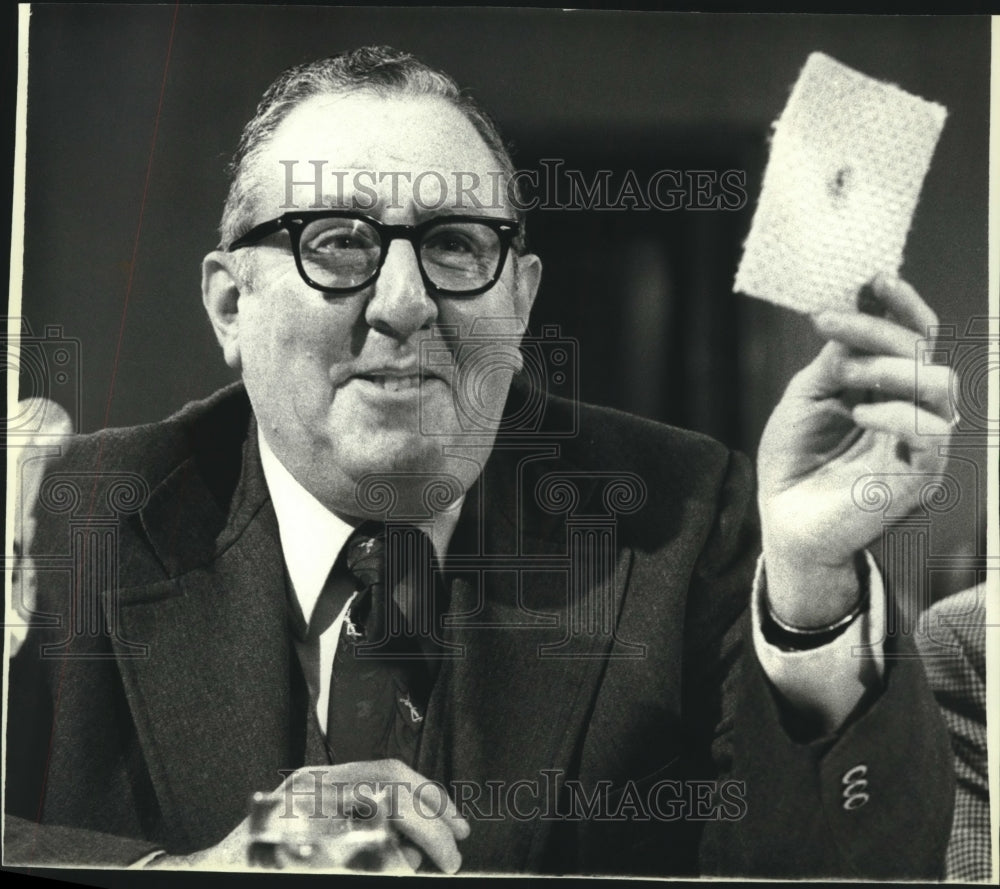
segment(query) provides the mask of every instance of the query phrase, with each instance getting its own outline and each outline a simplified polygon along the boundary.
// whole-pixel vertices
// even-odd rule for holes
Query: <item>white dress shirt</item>
[[[754,647],[763,669],[774,686],[790,705],[810,714],[830,732],[839,728],[866,691],[880,683],[884,669],[882,644],[885,614],[884,585],[873,559],[868,553],[870,607],[828,645],[801,651],[786,651],[767,642],[763,635],[763,559],[758,562],[751,600]],[[277,518],[284,557],[292,587],[307,625],[334,563],[354,529],[313,497],[279,461],[258,429],[263,470]],[[334,622],[320,636],[319,677],[306,677],[316,688],[317,716],[325,734],[333,658],[350,599]],[[430,536],[437,556],[443,560],[459,517],[462,499],[436,516]]]
[[[758,562],[751,598],[754,649],[768,678],[790,705],[813,715],[829,733],[841,726],[867,690],[880,684],[884,673],[883,638],[885,615],[885,595],[883,582],[871,555],[866,553],[869,570],[869,609],[852,622],[844,632],[827,645],[805,651],[786,651],[768,643],[763,636],[764,582],[763,557]],[[327,509],[297,481],[274,454],[258,430],[263,470],[278,522],[283,553],[291,585],[308,625],[328,576],[354,528]],[[314,691],[319,722],[325,734],[333,659],[343,622],[351,600],[347,601],[339,616],[320,636],[319,676],[306,677]],[[443,560],[457,523],[463,499],[436,516],[430,536],[438,558]],[[143,868],[165,853],[161,850],[151,853],[129,866],[135,869]]]
[[[297,481],[275,455],[258,429],[262,467],[277,518],[283,554],[289,578],[304,619],[309,624],[326,581],[341,551],[355,528],[327,509]],[[335,621],[320,635],[318,676],[307,676],[307,681],[314,690],[318,720],[325,734],[332,667],[343,622],[354,596],[346,602]],[[460,498],[446,510],[436,514],[430,534],[432,543],[439,560],[444,558],[459,517],[464,498]]]

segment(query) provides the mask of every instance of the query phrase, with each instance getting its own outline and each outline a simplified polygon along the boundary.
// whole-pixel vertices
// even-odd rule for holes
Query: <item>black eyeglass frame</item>
[[[373,284],[380,275],[392,241],[401,238],[411,243],[422,279],[429,293],[436,296],[475,296],[485,292],[494,286],[502,274],[514,237],[518,234],[519,224],[514,220],[496,217],[456,215],[437,216],[415,225],[401,224],[386,224],[362,212],[323,209],[285,213],[278,217],[255,226],[228,246],[227,253],[255,245],[266,237],[283,230],[288,232],[294,258],[298,272],[307,285],[325,293],[336,294],[354,293]],[[344,287],[334,287],[323,285],[310,278],[303,265],[300,247],[302,234],[308,223],[325,218],[343,218],[363,221],[375,230],[380,239],[380,256],[371,277],[361,283]],[[426,272],[420,252],[420,244],[427,231],[443,223],[482,223],[497,233],[500,241],[500,249],[496,270],[490,280],[481,286],[467,290],[449,290],[436,285]]]

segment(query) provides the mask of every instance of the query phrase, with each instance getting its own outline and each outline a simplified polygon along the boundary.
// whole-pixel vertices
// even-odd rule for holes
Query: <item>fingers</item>
[[[18,402],[18,414],[35,431],[17,443],[21,446],[18,457],[22,484],[25,488],[27,497],[33,502],[42,479],[47,463],[59,454],[57,448],[65,439],[73,434],[73,424],[67,412],[55,402],[40,398],[30,398]]]
[[[848,393],[873,393],[876,400],[909,400],[912,405],[937,415],[947,424],[955,420],[951,394],[953,380],[948,367],[921,361],[921,349],[930,347],[929,337],[939,319],[909,284],[893,276],[880,274],[866,288],[872,301],[888,311],[887,317],[855,312],[826,311],[813,317],[816,330],[829,341],[798,383],[799,392],[815,399],[835,397],[842,399],[847,407],[853,409],[856,402]],[[907,427],[914,428],[912,415]],[[871,401],[870,396],[862,396],[862,401]],[[941,423],[929,424],[937,430]]]
[[[419,849],[404,841],[401,845],[401,851],[409,867],[415,871],[419,868],[423,858],[422,854]]]
[[[815,359],[795,375],[789,383],[787,394],[795,398],[803,398],[817,400],[839,395],[844,386],[839,378],[840,367],[844,359],[850,355],[850,349],[835,341],[830,341],[824,345]]]
[[[456,839],[464,839],[470,835],[470,826],[466,818],[460,814],[445,788],[440,783],[430,782],[413,772],[414,776],[421,782],[417,786],[419,793],[420,805],[433,812],[441,812],[440,816],[448,825]]]
[[[941,444],[943,438],[949,435],[952,427],[950,423],[939,416],[925,409],[915,408],[912,403],[897,401],[889,401],[870,404],[858,404],[852,410],[852,416],[859,427],[889,434],[905,442],[912,448],[918,450],[928,450]]]
[[[943,365],[916,366],[912,360],[892,357],[857,356],[842,358],[837,371],[837,377],[845,387],[854,389],[873,390],[883,396],[896,399],[908,399],[911,405],[916,404],[928,408],[950,423],[953,418],[953,410],[951,402],[951,370]]]
[[[31,556],[16,556],[12,576],[12,586],[11,605],[18,618],[26,622],[30,621],[36,610],[37,598],[37,577],[34,560]],[[27,631],[27,626],[10,628],[13,630]]]
[[[819,333],[826,338],[843,344],[861,353],[881,355],[891,355],[914,360],[917,342],[922,338],[912,330],[885,318],[880,318],[864,314],[833,311],[825,311],[814,316],[814,325]]]
[[[460,869],[462,859],[456,844],[457,835],[451,824],[452,820],[444,814],[447,810],[441,797],[448,797],[443,788],[425,782],[416,787],[411,799],[414,817],[409,817],[402,811],[405,807],[401,800],[399,821],[393,821],[397,829],[430,857],[436,866],[445,873],[454,874]]]
[[[881,272],[870,283],[873,294],[878,301],[900,323],[924,336],[929,335],[929,328],[936,326],[939,322],[936,314],[926,303],[909,283],[897,277]]]
[[[860,301],[861,313],[832,311],[819,313],[813,319],[819,332],[828,338],[838,340],[860,351],[875,354],[893,354],[902,357],[913,357],[915,344],[918,340],[931,337],[938,322],[937,316],[909,283],[882,272],[863,288]],[[865,295],[870,295],[869,306],[885,310],[887,317],[881,317],[880,313],[866,313]]]
[[[294,803],[296,814],[303,818],[316,817],[317,808],[326,815],[332,806],[334,815],[366,819],[374,817],[384,818],[400,836],[403,855],[411,867],[417,867],[425,855],[443,872],[453,874],[460,868],[462,860],[456,842],[468,837],[471,830],[469,823],[460,813],[445,788],[421,775],[398,760],[377,760],[326,767],[301,769],[289,776],[283,787]]]
[[[14,499],[13,535],[14,564],[12,574],[12,595],[11,604],[16,616],[24,624],[11,622],[9,628],[7,655],[12,658],[24,643],[29,628],[28,624],[35,609],[37,596],[37,579],[34,562],[31,557],[36,527],[36,506],[46,469],[50,463],[61,451],[60,443],[73,433],[72,421],[66,411],[55,402],[40,398],[31,398],[18,401],[16,417],[22,428],[35,430],[31,434],[8,441],[8,446],[16,452],[16,495]]]
[[[35,436],[69,435],[73,433],[73,425],[69,414],[56,402],[40,397],[32,397],[18,401],[17,414],[22,423],[36,430]]]
[[[33,514],[45,473],[51,461],[60,455],[63,443],[73,434],[73,423],[66,411],[55,402],[40,398],[30,398],[18,402],[17,416],[35,432],[25,437],[13,440],[8,445],[17,452],[16,472],[19,489],[15,501],[14,535],[18,551],[22,553],[30,553],[34,526]]]

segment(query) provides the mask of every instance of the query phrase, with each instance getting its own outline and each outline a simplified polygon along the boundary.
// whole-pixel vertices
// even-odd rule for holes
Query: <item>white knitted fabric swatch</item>
[[[857,290],[881,270],[897,274],[920,189],[948,111],[942,106],[910,94],[896,86],[874,80],[817,51],[809,56],[782,114],[775,126],[760,198],[734,284],[734,290],[803,312],[856,308]]]

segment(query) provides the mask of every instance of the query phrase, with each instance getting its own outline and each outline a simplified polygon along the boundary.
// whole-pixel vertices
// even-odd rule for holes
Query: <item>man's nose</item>
[[[413,246],[401,238],[390,245],[380,274],[373,287],[373,294],[366,308],[365,317],[369,326],[388,336],[405,341],[417,331],[431,325],[437,318],[438,308],[436,303],[427,293],[419,268]]]

